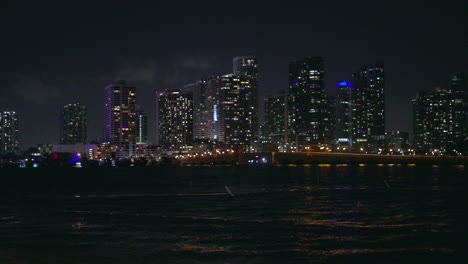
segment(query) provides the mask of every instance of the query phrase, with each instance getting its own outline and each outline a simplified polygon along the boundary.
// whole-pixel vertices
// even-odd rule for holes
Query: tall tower
[[[165,149],[175,151],[188,150],[193,144],[193,96],[191,92],[179,90],[172,90],[159,93],[158,96],[159,130],[159,143],[164,146]]]
[[[105,87],[105,141],[116,145],[120,145],[124,147],[133,147],[136,141],[135,137],[136,131],[137,114],[136,113],[136,88],[132,86],[128,86],[125,80],[118,80]]]
[[[19,140],[18,136],[19,130],[18,114],[14,111],[4,111],[0,113],[0,154],[4,154],[12,152],[14,153],[19,151]]]
[[[353,75],[352,101],[353,135],[353,147],[360,150],[361,148],[365,151],[376,152],[378,148],[383,141],[385,133],[385,96],[384,73],[384,68],[383,63],[372,63],[364,65],[358,70]]]
[[[466,128],[466,116],[465,83],[463,74],[460,73],[453,76],[449,83],[449,88],[436,87],[434,90],[419,92],[413,101],[413,124],[414,144],[417,152],[423,154],[436,154],[440,151],[449,154],[454,154],[454,150],[458,152],[465,150],[460,149],[465,138]]]
[[[69,104],[64,106],[61,114],[60,125],[60,144],[86,144],[87,140],[87,112],[86,107],[78,104]]]
[[[304,150],[306,145],[311,149],[315,148],[319,144],[325,141],[326,135],[324,118],[326,117],[326,100],[324,92],[324,62],[322,57],[308,57],[307,58],[291,62],[289,65],[289,89],[292,96],[290,106],[294,121],[293,133],[290,134],[291,142],[294,142],[298,151]]]
[[[251,137],[252,142],[258,141],[258,129],[259,125],[258,120],[258,61],[256,57],[252,56],[241,56],[233,58],[233,74],[242,78],[246,78],[245,82],[249,85],[245,87],[245,95],[246,97],[248,110],[246,114],[247,114],[249,121],[249,129],[252,136]]]
[[[463,72],[459,72],[461,73],[454,74],[449,83],[449,88],[451,96],[451,105],[450,109],[452,114],[452,118],[451,129],[453,137],[453,144],[458,144],[462,143],[467,135],[468,124],[467,111],[467,102],[466,98],[468,95],[466,91],[466,81]]]
[[[286,90],[282,90],[280,94],[271,96],[265,98],[265,114],[264,133],[264,137],[268,142],[278,144],[280,151],[287,151],[288,149],[287,142],[288,144],[288,120],[289,122],[288,113],[288,107],[289,95]]]
[[[137,112],[137,117],[136,136],[136,144],[147,144],[148,126],[148,119],[147,115],[144,111],[140,110],[138,111]]]
[[[351,98],[352,86],[351,82],[343,81],[336,84],[336,101],[335,105],[336,109],[335,112],[336,126],[335,130],[334,137],[336,144],[338,144],[340,148],[342,147],[346,148],[351,146],[352,138],[352,109]]]

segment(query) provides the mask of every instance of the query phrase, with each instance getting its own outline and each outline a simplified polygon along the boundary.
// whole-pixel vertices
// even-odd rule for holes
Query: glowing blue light
[[[351,86],[351,82],[343,81],[338,83],[337,82],[337,86]]]
[[[213,108],[214,108],[213,111],[214,111],[213,113],[213,117],[214,121],[218,121],[218,116],[217,105],[214,105]]]
[[[295,83],[299,83],[299,81],[295,80],[292,81]]]
[[[71,163],[79,162],[81,160],[78,154],[76,152],[74,154],[73,152],[73,156],[69,159],[70,164]]]

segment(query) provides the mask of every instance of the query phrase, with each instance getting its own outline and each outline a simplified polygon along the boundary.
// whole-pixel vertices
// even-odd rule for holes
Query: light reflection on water
[[[197,262],[212,263],[237,262],[258,263],[348,263],[354,260],[372,260],[376,263],[383,260],[387,263],[408,263],[423,259],[426,263],[455,259],[464,253],[462,244],[467,234],[465,226],[466,212],[464,205],[466,176],[463,166],[382,166],[374,165],[356,166],[343,164],[336,166],[285,166],[258,168],[214,167],[198,167],[171,169],[147,173],[152,176],[132,175],[130,171],[109,175],[99,181],[95,176],[78,175],[70,182],[37,182],[31,190],[23,183],[5,188],[0,203],[0,263],[13,259],[19,263],[122,263],[139,262],[192,263]],[[226,191],[226,185],[235,196]]]

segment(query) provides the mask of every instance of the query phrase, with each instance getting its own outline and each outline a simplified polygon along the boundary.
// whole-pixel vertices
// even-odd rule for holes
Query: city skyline
[[[336,108],[335,102],[328,102],[329,98],[333,98],[334,101],[341,96],[340,93],[343,92],[339,89],[343,86],[347,86],[353,91],[357,91],[361,90],[362,95],[366,97],[365,101],[359,103],[371,104],[372,98],[371,102],[366,98],[370,96],[362,92],[362,87],[366,87],[367,85],[373,82],[378,85],[379,79],[383,79],[384,74],[383,71],[383,67],[384,67],[382,62],[376,63],[372,62],[368,64],[364,64],[360,66],[358,70],[355,70],[353,75],[352,75],[347,79],[335,84],[335,94],[329,94],[325,93],[323,87],[323,83],[325,78],[323,76],[325,71],[323,66],[324,62],[322,57],[312,57],[308,56],[303,59],[291,61],[289,64],[290,66],[290,88],[285,90],[280,91],[276,94],[271,94],[259,99],[257,107],[251,106],[254,108],[252,109],[264,107],[266,106],[261,103],[269,98],[275,98],[279,96],[282,96],[284,92],[288,90],[289,93],[294,94],[294,85],[296,85],[300,82],[292,79],[307,79],[311,78],[314,79],[311,83],[304,83],[302,86],[309,84],[307,87],[309,88],[313,86],[316,88],[318,87],[319,100],[325,100],[326,103],[317,107],[320,111],[324,110],[328,107]],[[116,106],[120,108],[122,105],[119,100],[118,100],[112,104],[108,103],[110,99],[110,95],[116,93],[112,90],[115,86],[117,90],[121,90],[120,92],[124,91],[133,97],[128,107],[124,102],[123,106],[129,108],[131,113],[130,114],[135,118],[132,118],[132,131],[135,133],[130,133],[134,144],[137,144],[138,137],[143,134],[137,129],[140,127],[139,122],[141,122],[140,117],[137,118],[138,114],[137,112],[140,112],[144,115],[145,121],[145,129],[147,134],[147,126],[151,127],[152,125],[156,125],[157,129],[156,130],[160,129],[161,125],[160,122],[157,121],[160,117],[148,121],[147,116],[143,111],[139,110],[137,111],[137,108],[140,108],[140,104],[136,100],[138,92],[135,92],[139,89],[133,85],[127,83],[128,80],[117,79],[110,82],[111,84],[107,85],[104,90],[105,90],[104,103],[105,108],[103,112],[105,116],[109,116],[108,112],[111,111],[112,112]],[[190,93],[197,90],[196,86],[201,84],[205,86],[204,82],[208,81],[206,85],[211,81],[215,81],[220,82],[218,86],[227,84],[223,83],[230,78],[237,78],[235,74],[230,73],[230,74],[219,76],[203,77],[199,79],[203,80],[195,83],[189,84],[184,85],[184,88],[171,90],[167,89],[161,92],[167,94],[171,94],[178,93],[184,91],[191,90]],[[317,66],[320,71],[314,70],[310,71],[314,73],[309,78],[308,75],[302,77],[294,76],[291,77],[291,72],[297,71],[295,68],[299,67],[300,70],[303,67],[307,67],[300,71],[308,72],[310,66],[291,66],[296,64],[300,65],[307,64],[309,59],[315,60],[319,58],[320,62],[312,62],[312,65],[317,64],[317,63],[322,66]],[[95,136],[96,138],[87,140],[87,143],[92,142],[113,142],[110,140],[110,134],[111,132],[109,128],[109,121],[105,121],[97,127],[102,127],[102,137]],[[385,129],[385,122],[379,121],[375,122],[369,121],[370,123],[362,127],[372,127],[371,123],[376,123],[374,124],[382,127],[378,129],[380,131],[375,135],[384,135],[380,132],[386,132],[401,131],[410,135],[413,134],[414,130],[415,123],[412,121],[412,127],[408,131],[404,131],[399,129],[395,130],[391,130]],[[424,94],[430,92],[451,87],[453,80],[450,80],[446,86],[438,86],[431,89],[426,89],[418,91],[413,97],[412,102],[414,108],[414,101],[420,94]],[[379,103],[384,105],[380,106],[377,106],[379,102],[377,104],[373,104],[371,108],[367,107],[365,109],[367,112],[361,115],[366,117],[368,111],[369,113],[377,111],[372,107],[377,107],[378,109],[383,108],[377,112],[384,113],[387,107],[383,100]],[[57,141],[49,142],[39,142],[39,144],[58,144],[56,143],[64,144],[63,133],[64,126],[61,123],[59,133],[59,138]],[[236,66],[236,59],[241,58],[251,58],[255,60],[256,66],[254,67],[258,68],[258,63],[256,57],[252,55],[246,56],[240,56],[234,57],[233,63],[234,71],[240,66]],[[325,118],[325,122],[320,122],[322,127],[323,125],[327,126],[326,122],[333,122],[333,124],[329,124],[333,127],[338,124],[336,121],[331,119],[327,121],[329,117],[325,115],[317,119],[316,121],[320,119]],[[381,70],[381,73],[373,76],[371,81],[367,80],[367,74],[361,75],[365,73],[373,71],[374,70]],[[384,92],[383,83],[382,84],[382,91],[376,91],[377,95],[372,97],[378,100],[379,96],[384,97],[387,95],[381,96],[385,93]],[[86,106],[82,105],[78,102],[74,104],[68,104],[64,106],[64,109],[71,106],[79,106],[83,108],[86,113]],[[153,142],[148,140],[144,143],[149,144],[155,144],[162,139],[157,137]],[[453,76],[463,76],[463,72],[453,73]],[[114,126],[119,129],[124,128],[120,123]],[[353,132],[351,138],[352,136],[354,140],[360,136],[355,136],[355,132]],[[295,142],[293,145],[297,144],[293,138],[289,138],[289,142]],[[325,137],[325,132],[326,128],[322,128],[323,135],[322,138]],[[62,117],[60,122],[63,122],[65,112],[62,112]],[[159,91],[154,91],[158,96],[163,94]],[[259,115],[263,121],[265,117],[265,113],[264,112],[263,115]],[[298,104],[298,102],[290,102],[289,105],[293,105]],[[349,113],[355,117],[360,115],[356,113],[355,113]],[[351,112],[355,111],[355,107],[353,105],[350,110]],[[265,125],[266,120],[259,124],[259,126]],[[88,132],[86,128],[87,124],[85,124],[85,137]],[[358,117],[358,119],[367,122],[362,117]],[[30,145],[25,148],[34,147],[38,145]],[[361,130],[357,126],[349,129],[356,129]],[[311,105],[306,105],[303,107],[310,107],[315,108]],[[327,137],[334,137],[333,132]],[[231,85],[232,80],[228,82],[228,86]],[[312,84],[318,81],[320,85]],[[304,99],[303,96],[299,95],[298,98]],[[247,109],[250,107],[247,103],[245,109]],[[294,125],[289,124],[289,128],[292,128]],[[288,128],[288,121],[286,121],[286,128]],[[304,136],[306,138],[309,133],[305,133]],[[379,117],[385,121],[385,114],[384,117]],[[86,140],[81,140],[82,143],[86,143]],[[359,145],[355,142],[352,143],[356,146]],[[291,134],[291,130],[285,134]],[[223,88],[215,86],[218,88],[211,88],[214,89]],[[292,113],[295,110],[288,110]],[[413,110],[408,114],[413,114]],[[85,116],[85,121],[86,123],[87,116]],[[375,87],[371,84],[369,87]],[[143,144],[143,142],[139,142],[138,144]],[[240,80],[239,84],[244,81]],[[308,111],[299,111],[302,112],[310,112]],[[161,132],[157,132],[156,135],[156,136]],[[156,106],[158,102],[154,102]],[[361,87],[356,89],[356,86]],[[463,81],[465,79],[459,79]],[[257,85],[256,81],[254,85]],[[360,85],[357,85],[356,84],[361,83]],[[197,107],[192,109],[198,109]],[[106,117],[107,120],[110,117]],[[258,126],[257,129],[261,129]],[[370,90],[375,90],[374,88]],[[128,141],[127,139],[123,141]],[[313,69],[315,66],[312,66]],[[265,138],[265,135],[262,136]],[[353,87],[353,83],[355,84]],[[381,93],[382,95],[378,95]],[[21,131],[19,134],[21,135]],[[195,135],[195,139],[197,138]],[[377,67],[374,69],[372,68]],[[375,77],[380,76],[382,77]],[[21,139],[20,144],[21,146]]]
[[[411,101],[418,91],[432,89],[438,86],[447,87],[451,76],[458,72],[468,73],[466,48],[467,38],[465,33],[466,17],[463,13],[465,2],[451,2],[441,5],[406,3],[404,10],[396,3],[345,3],[338,6],[332,3],[302,4],[300,9],[295,4],[258,1],[245,6],[240,2],[236,7],[226,8],[211,4],[177,5],[169,3],[140,6],[117,3],[110,5],[96,3],[91,6],[84,5],[71,8],[58,4],[31,4],[26,11],[17,3],[5,4],[5,27],[1,29],[5,40],[1,45],[7,52],[1,65],[1,75],[5,83],[1,88],[0,111],[12,110],[20,114],[20,145],[22,149],[42,143],[58,142],[57,116],[63,105],[77,102],[88,107],[88,140],[100,139],[103,121],[102,106],[102,88],[117,78],[127,80],[138,89],[138,100],[148,114],[148,140],[154,143],[156,126],[150,124],[156,117],[155,101],[156,91],[178,89],[205,76],[221,75],[232,70],[232,57],[253,54],[259,59],[259,108],[262,113],[262,98],[288,88],[288,63],[308,56],[323,56],[326,75],[324,82],[326,95],[334,95],[334,85],[339,81],[348,80],[355,69],[371,61],[384,61],[386,74],[386,126],[389,131],[398,130],[411,132]],[[118,14],[126,13],[134,19],[122,20]],[[315,10],[312,17],[308,11]]]

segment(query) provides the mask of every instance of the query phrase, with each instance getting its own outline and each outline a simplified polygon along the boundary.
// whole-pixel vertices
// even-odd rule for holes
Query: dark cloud
[[[55,86],[47,83],[39,78],[21,73],[16,74],[16,81],[11,87],[12,93],[25,103],[46,104],[51,100],[59,98],[63,96],[62,92]]]

